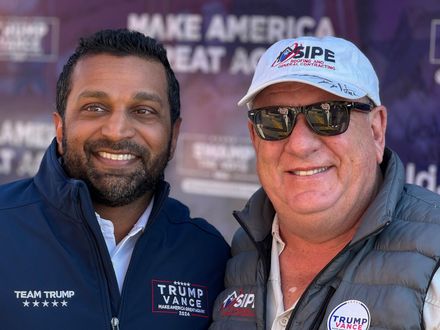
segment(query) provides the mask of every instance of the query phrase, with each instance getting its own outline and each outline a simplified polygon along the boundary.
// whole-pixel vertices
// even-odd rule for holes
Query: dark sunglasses
[[[324,102],[303,106],[294,107],[288,106],[273,106],[250,110],[248,113],[248,117],[252,122],[259,137],[268,141],[275,141],[287,138],[292,132],[295,125],[298,114],[303,113],[310,128],[319,135],[328,136],[332,136],[342,134],[347,130],[350,119],[350,111],[353,110],[368,112],[373,109],[373,105],[364,103],[340,101],[333,101],[329,102]]]

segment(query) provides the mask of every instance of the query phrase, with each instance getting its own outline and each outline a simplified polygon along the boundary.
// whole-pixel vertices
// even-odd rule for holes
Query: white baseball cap
[[[283,82],[298,82],[311,85],[346,99],[358,99],[366,96],[370,98],[376,106],[381,104],[379,94],[379,82],[373,67],[365,55],[352,43],[341,38],[328,36],[323,38],[313,37],[301,37],[293,39],[286,39],[278,41],[266,50],[259,60],[249,89],[245,96],[238,102],[239,106],[246,104],[250,107],[250,103],[259,92],[271,85]]]

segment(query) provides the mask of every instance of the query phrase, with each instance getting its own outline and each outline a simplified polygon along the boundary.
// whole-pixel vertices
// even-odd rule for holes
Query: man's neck
[[[336,241],[330,241],[317,244],[308,242],[303,240],[298,237],[294,238],[290,236],[287,240],[285,247],[279,258],[281,281],[283,295],[284,305],[286,309],[290,308],[299,298],[303,293],[306,288],[315,277],[350,241],[352,234],[350,233]]]
[[[116,243],[117,244],[128,234],[140,217],[145,210],[148,206],[152,199],[152,194],[148,194],[136,200],[129,204],[121,206],[116,207],[112,207],[101,204],[95,203],[94,204],[95,211],[103,218],[112,222],[114,227],[114,232]]]

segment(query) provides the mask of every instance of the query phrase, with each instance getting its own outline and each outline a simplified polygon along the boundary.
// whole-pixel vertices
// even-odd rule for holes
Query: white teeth
[[[135,156],[131,154],[116,154],[105,152],[99,152],[99,154],[102,158],[106,158],[106,159],[122,161],[130,160],[135,158]]]
[[[323,172],[327,170],[329,168],[327,167],[322,167],[324,168],[319,168],[311,170],[303,171],[293,171],[294,174],[300,176],[309,176]]]

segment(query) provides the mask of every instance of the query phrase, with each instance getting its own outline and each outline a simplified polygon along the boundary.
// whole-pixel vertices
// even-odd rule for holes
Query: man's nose
[[[306,120],[305,115],[301,113],[296,117],[296,122],[293,128],[291,135],[287,139],[286,148],[289,152],[297,154],[299,156],[306,156],[311,153],[315,151],[320,147],[322,142],[320,136],[315,133],[310,127]]]
[[[117,141],[133,137],[135,133],[135,128],[134,130],[133,124],[130,117],[126,112],[121,110],[117,110],[112,112],[110,116],[108,116],[102,128],[102,135],[110,140]]]

